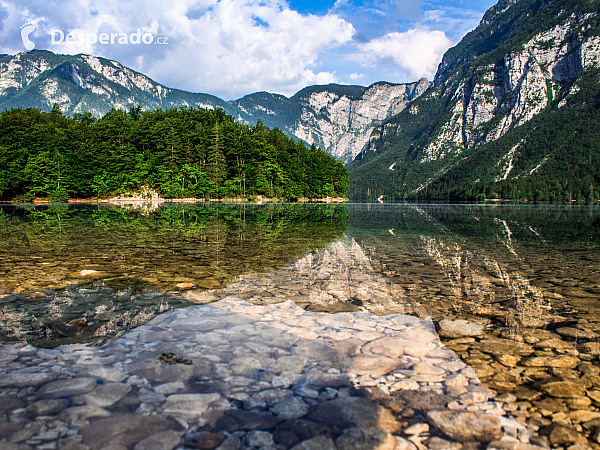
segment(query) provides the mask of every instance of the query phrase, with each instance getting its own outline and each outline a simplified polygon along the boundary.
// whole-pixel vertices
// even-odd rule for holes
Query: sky
[[[308,85],[332,83],[366,85],[379,81],[398,83],[415,81],[423,77],[432,79],[445,51],[478,25],[485,11],[495,4],[493,0],[165,0],[0,0],[0,53],[15,54],[33,48],[64,54],[90,54],[115,60],[169,87],[216,95],[227,100],[236,99],[253,92],[264,91],[290,96]]]

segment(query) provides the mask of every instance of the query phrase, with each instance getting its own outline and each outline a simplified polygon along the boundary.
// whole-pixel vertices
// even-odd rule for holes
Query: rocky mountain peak
[[[497,4],[491,7],[484,15],[480,22],[480,25],[490,24],[501,14],[507,10],[519,0],[500,0]]]
[[[293,135],[307,142],[322,147],[334,156],[346,161],[352,161],[368,141],[372,129],[391,117],[402,111],[411,101],[419,96],[429,88],[430,82],[424,78],[417,82],[404,84],[396,84],[380,82],[363,89],[361,94],[357,96],[357,90],[353,90],[349,96],[337,90],[328,89],[325,85],[322,90],[312,92],[305,100],[299,118],[290,130]]]

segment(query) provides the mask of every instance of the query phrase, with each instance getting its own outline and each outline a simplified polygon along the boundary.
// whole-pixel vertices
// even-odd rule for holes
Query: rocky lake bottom
[[[214,212],[198,227],[199,208],[120,213],[113,223],[93,208],[94,223],[83,223],[64,210],[57,241],[53,210],[39,222],[12,212],[1,252],[13,262],[0,264],[0,335],[0,447],[11,449],[174,449],[481,449],[600,448],[600,254],[597,247],[599,209],[386,205],[342,205],[333,207],[252,207],[242,213],[232,206]],[[95,235],[95,242],[80,238]]]

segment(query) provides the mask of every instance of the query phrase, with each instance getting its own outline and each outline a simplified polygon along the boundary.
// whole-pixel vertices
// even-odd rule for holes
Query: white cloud
[[[285,0],[181,0],[173,1],[72,0],[40,2],[36,0],[0,0],[0,4],[9,14],[0,33],[0,53],[22,51],[18,26],[28,20],[36,21],[38,28],[32,36],[38,49],[45,48],[56,53],[89,53],[117,60],[125,65],[141,71],[166,85],[194,91],[207,92],[227,98],[234,98],[254,91],[265,90],[290,95],[309,84],[337,82],[334,71],[315,70],[320,52],[350,41],[354,33],[353,25],[334,14],[319,15],[304,15],[290,9]],[[56,27],[67,33],[97,34],[114,32],[131,34],[139,28],[156,36],[168,36],[168,45],[91,45],[79,42],[50,45],[49,30]]]
[[[34,21],[38,29],[30,36],[38,49],[47,49],[57,53],[87,53],[112,59],[141,72],[170,87],[209,93],[229,99],[264,90],[289,95],[310,84],[324,84],[343,81],[367,84],[381,80],[396,82],[414,81],[423,75],[431,79],[445,50],[475,24],[481,14],[464,7],[437,6],[422,0],[365,0],[359,3],[348,0],[337,0],[328,13],[316,15],[302,14],[290,8],[287,0],[0,0],[0,53],[16,53],[24,50],[19,28],[26,22]],[[133,33],[137,30],[168,38],[168,45],[91,45],[79,42],[51,46],[49,32],[53,28],[76,33]]]
[[[460,8],[447,7],[440,9],[433,9],[424,12],[423,19],[423,23],[430,27],[442,30],[453,40],[457,42],[468,32],[475,28],[480,21],[482,16],[481,12],[465,8]]]
[[[315,73],[312,68],[320,52],[330,47],[350,41],[354,31],[352,25],[334,15],[317,16],[300,14],[288,8],[285,3],[275,1],[243,0],[221,0],[199,18],[186,22],[186,31],[176,37],[178,44],[175,49],[171,49],[164,59],[153,66],[150,72],[164,78],[170,77],[180,85],[191,79],[193,85],[210,86],[212,92],[230,92],[236,95],[259,90],[267,90],[290,95],[308,84],[336,81],[335,75],[328,72]],[[194,64],[179,64],[183,60],[189,59],[188,55],[193,56]],[[177,73],[170,76],[173,65],[179,65]]]
[[[346,6],[349,2],[349,0],[336,0],[333,7],[334,10]]]
[[[361,56],[365,65],[379,64],[383,61],[391,61],[395,64],[404,72],[416,79],[422,77],[432,78],[444,53],[453,42],[441,31],[422,29],[412,29],[402,33],[393,32],[359,45],[362,52]]]

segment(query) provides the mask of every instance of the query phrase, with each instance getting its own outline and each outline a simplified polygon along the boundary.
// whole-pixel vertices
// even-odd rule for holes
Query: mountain
[[[221,108],[241,122],[255,125],[259,119],[270,128],[278,127],[288,135],[325,149],[329,153],[345,161],[351,161],[369,140],[371,129],[403,110],[408,103],[426,90],[430,84],[426,79],[407,84],[377,83],[369,87],[340,85],[312,86],[302,90],[290,98],[265,92],[255,93],[234,101],[226,101],[214,96],[168,88],[139,73],[115,61],[88,55],[58,55],[51,52],[36,50],[12,56],[0,54],[0,108],[36,107],[48,112],[56,102],[65,114],[90,112],[98,118],[113,108],[126,110],[135,105],[141,105],[143,109],[186,107]]]
[[[600,194],[600,0],[502,0],[485,14],[479,26],[445,54],[434,79],[434,84],[403,111],[376,128],[362,151],[349,166],[351,184],[350,197],[354,200],[373,200],[383,195],[385,200],[399,200],[408,198],[466,200],[481,198],[502,198],[542,200],[596,199]]]
[[[35,51],[0,58],[0,108],[36,107],[48,112],[54,103],[58,104],[63,112],[68,114],[90,112],[98,118],[113,108],[126,109],[138,104],[147,109],[194,106],[209,108],[221,107],[231,114],[234,110],[230,108],[228,103],[212,95],[191,93],[162,86],[144,75],[134,71],[114,61],[87,55],[58,55],[48,51],[33,50]]]
[[[380,125],[383,121],[399,113],[412,101],[428,89],[430,85],[428,80],[422,79],[418,82],[403,84],[395,84],[383,82],[376,83],[368,87],[339,85],[311,86],[303,89],[289,99],[283,96],[265,93],[252,94],[234,102],[245,116],[239,114],[238,119],[254,122],[259,119],[267,126],[280,128],[287,134],[324,149],[330,154],[347,162],[352,161],[367,143],[373,127]]]

